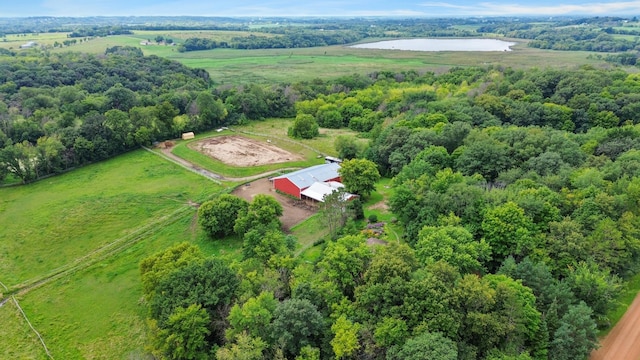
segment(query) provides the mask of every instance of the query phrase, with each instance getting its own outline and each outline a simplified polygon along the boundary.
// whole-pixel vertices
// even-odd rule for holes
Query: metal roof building
[[[324,182],[335,181],[340,182],[340,176],[338,172],[340,168],[340,164],[336,163],[330,163],[313,166],[276,177],[272,178],[275,189],[298,198],[302,198],[302,191],[308,188],[316,182]]]

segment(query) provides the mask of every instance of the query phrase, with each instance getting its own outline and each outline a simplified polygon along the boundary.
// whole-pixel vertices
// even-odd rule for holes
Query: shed
[[[330,181],[328,182],[316,182],[306,189],[301,192],[302,197],[314,200],[314,201],[323,202],[325,197],[340,189],[344,188],[344,184],[334,181]],[[358,195],[348,193],[344,193],[342,200],[347,201],[352,199]]]
[[[196,138],[194,132],[187,132],[182,134],[182,140],[188,140]]]
[[[302,191],[308,188],[316,182],[321,182],[335,181],[340,182],[340,176],[338,172],[340,165],[336,163],[332,163],[328,164],[322,164],[303,169],[279,176],[271,179],[275,189],[282,192],[293,196],[299,199],[302,199]]]
[[[37,43],[33,41],[30,41],[22,45],[20,45],[20,48],[23,49],[33,48],[33,47],[37,46]]]

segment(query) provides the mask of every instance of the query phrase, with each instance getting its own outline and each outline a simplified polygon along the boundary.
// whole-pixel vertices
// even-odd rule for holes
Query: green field
[[[53,356],[60,359],[98,359],[127,358],[143,351],[144,336],[143,307],[140,303],[141,293],[138,265],[140,260],[177,242],[188,241],[198,244],[209,243],[195,222],[195,209],[191,204],[201,202],[223,191],[222,187],[205,178],[187,171],[148,152],[140,150],[25,186],[0,189],[0,230],[0,281],[18,292],[17,299],[34,326],[42,335]],[[44,356],[43,348],[11,302],[7,302],[0,310],[0,319],[3,325],[0,338],[1,358],[36,358]],[[236,256],[240,247],[239,240],[201,246],[207,254]],[[37,287],[29,287],[39,280],[45,281]]]
[[[122,35],[97,38],[63,48],[52,49],[53,52],[64,51],[77,51],[91,53],[104,53],[105,49],[112,46],[121,45],[140,47],[146,55],[155,55],[178,61],[190,67],[206,69],[211,75],[216,84],[272,83],[289,83],[320,78],[324,79],[353,74],[368,74],[381,71],[394,71],[443,72],[453,66],[478,66],[497,65],[518,68],[540,67],[573,68],[586,64],[597,66],[606,66],[605,62],[588,56],[594,53],[544,50],[528,48],[523,40],[506,39],[518,43],[511,52],[428,52],[356,49],[345,46],[334,46],[310,48],[249,50],[220,49],[180,53],[176,46],[156,45],[141,45],[141,41],[154,40],[156,36],[172,38],[177,44],[189,37],[211,38],[220,41],[226,41],[235,36],[249,36],[251,32],[200,31],[135,31],[133,35]],[[39,39],[41,44],[51,44],[55,41],[61,42],[67,39],[65,34],[57,34],[58,38]],[[7,43],[0,43],[0,47],[11,47],[16,50],[21,43],[12,41]],[[25,42],[31,38],[22,37],[18,40]]]

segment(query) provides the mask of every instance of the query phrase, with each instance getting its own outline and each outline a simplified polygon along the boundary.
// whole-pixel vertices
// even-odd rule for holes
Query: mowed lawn
[[[187,241],[202,245],[208,242],[196,223],[194,203],[199,203],[223,191],[223,187],[148,152],[140,150],[25,186],[0,189],[0,280],[9,287],[29,279],[46,276],[54,269],[75,261],[103,246],[135,233],[168,214],[176,214],[175,218],[151,229],[130,245],[99,259],[86,268],[65,275],[17,297],[20,304],[34,326],[42,335],[53,357],[60,359],[101,359],[134,358],[142,354],[145,340],[144,310],[138,265],[140,260],[178,242]],[[44,349],[10,300],[0,308],[0,358],[45,358]],[[221,256],[237,254],[239,243],[231,243],[202,246],[205,254]]]

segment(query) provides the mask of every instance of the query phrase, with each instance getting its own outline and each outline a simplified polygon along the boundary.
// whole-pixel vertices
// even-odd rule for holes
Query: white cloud
[[[444,2],[431,2],[419,4],[423,7],[441,9],[450,9],[453,11],[448,15],[486,15],[497,16],[520,15],[564,15],[575,14],[596,15],[630,13],[636,13],[640,12],[640,1],[627,1],[629,2],[594,3],[572,4],[540,5],[530,5],[488,2],[484,2],[473,5],[460,5]]]

